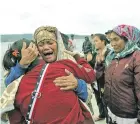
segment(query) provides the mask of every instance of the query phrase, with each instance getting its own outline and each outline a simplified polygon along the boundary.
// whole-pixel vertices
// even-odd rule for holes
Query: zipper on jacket
[[[116,69],[119,64],[119,59],[116,59],[116,64],[114,70],[112,72],[111,77],[112,75],[111,81],[110,94],[111,107],[112,110],[112,96],[111,98],[112,94],[111,96],[111,90],[113,78],[114,73]]]

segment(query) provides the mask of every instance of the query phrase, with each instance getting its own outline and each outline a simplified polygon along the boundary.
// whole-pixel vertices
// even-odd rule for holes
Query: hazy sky
[[[110,29],[119,24],[128,24],[133,25],[139,28],[140,28],[140,5],[139,0],[1,0],[0,9],[0,34],[9,34],[20,33],[33,33],[35,29],[39,26],[45,25],[49,25],[56,26],[61,32],[68,33],[84,34],[99,33],[103,33]]]

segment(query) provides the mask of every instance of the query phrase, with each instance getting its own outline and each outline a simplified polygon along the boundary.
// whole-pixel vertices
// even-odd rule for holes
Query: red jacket
[[[76,64],[70,60],[65,60],[57,61],[53,63],[50,64],[45,74],[43,81],[43,83],[40,90],[41,94],[41,96],[37,101],[35,105],[32,117],[34,124],[80,124],[85,123],[85,120],[89,120],[92,121],[88,124],[93,124],[90,113],[86,110],[82,103],[79,104],[79,101],[77,95],[72,91],[61,91],[53,82],[55,78],[66,75],[65,73],[65,69],[69,70],[71,72],[78,78],[83,79],[88,83],[92,83],[95,77],[95,74],[93,70],[90,66],[84,59],[81,59],[77,61],[79,64]],[[9,113],[10,119],[10,123],[12,124],[21,123],[25,122],[24,117],[26,116],[29,103],[31,98],[31,94],[34,89],[35,86],[41,69],[44,64],[45,63],[41,63],[34,68],[23,77],[19,86],[19,88],[16,97],[15,105],[16,109],[13,111]],[[79,66],[80,63],[83,66]]]

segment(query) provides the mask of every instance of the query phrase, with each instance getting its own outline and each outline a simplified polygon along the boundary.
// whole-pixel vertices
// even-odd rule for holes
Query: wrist
[[[24,69],[28,68],[30,64],[24,64],[20,61],[18,64],[18,66]]]
[[[79,87],[79,82],[77,78],[76,79],[77,83],[76,81],[76,86],[74,90],[75,92],[78,91]]]
[[[22,66],[26,65],[25,62],[26,61],[21,59],[19,62],[20,65]]]

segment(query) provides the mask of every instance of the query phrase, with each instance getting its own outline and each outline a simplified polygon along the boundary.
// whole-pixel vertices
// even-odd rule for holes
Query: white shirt
[[[71,39],[73,46],[73,51],[76,51],[76,40],[75,39],[73,40]]]

